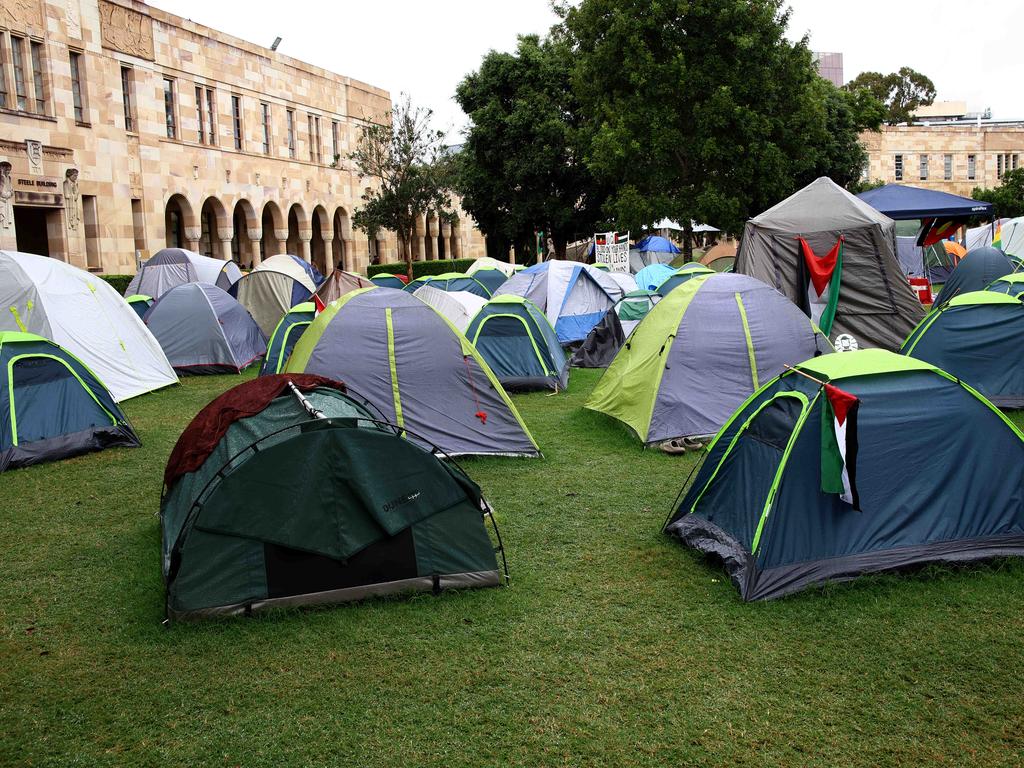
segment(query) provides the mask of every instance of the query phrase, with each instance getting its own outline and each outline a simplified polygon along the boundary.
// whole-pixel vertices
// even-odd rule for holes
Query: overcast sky
[[[544,33],[556,19],[547,0],[291,0],[150,0],[152,5],[253,42],[269,46],[276,36],[283,37],[280,52],[389,90],[395,98],[401,91],[411,94],[414,103],[434,108],[440,128],[450,128],[450,141],[457,142],[467,120],[452,97],[457,84],[491,50],[514,50],[517,34]],[[933,78],[940,100],[966,100],[971,111],[992,107],[994,119],[1024,118],[1024,89],[1020,88],[1020,32],[1024,25],[1023,0],[868,0],[840,3],[823,0],[792,0],[791,38],[809,34],[812,50],[844,53],[844,75],[847,80],[868,69],[887,73],[908,65]]]

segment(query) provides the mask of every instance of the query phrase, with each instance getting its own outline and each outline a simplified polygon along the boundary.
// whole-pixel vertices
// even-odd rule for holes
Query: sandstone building
[[[860,136],[869,156],[863,179],[873,181],[878,180],[940,190],[969,197],[975,187],[996,187],[1005,172],[1020,167],[1024,160],[1024,121],[995,121],[978,116],[974,119],[948,119],[882,127],[881,132],[866,132]]]
[[[397,259],[394,235],[372,242],[350,224],[365,186],[347,159],[363,124],[386,117],[391,107],[389,93],[161,11],[138,0],[2,0],[0,7],[0,248],[41,253],[96,272],[134,273],[136,261],[166,246],[180,246],[250,266],[271,255],[288,251],[314,261],[325,273],[335,265],[358,271],[371,262]],[[485,254],[484,238],[461,210],[456,224],[422,221],[414,250],[418,258],[474,257]]]

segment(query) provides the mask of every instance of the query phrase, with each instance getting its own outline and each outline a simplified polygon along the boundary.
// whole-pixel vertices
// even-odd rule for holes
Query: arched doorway
[[[271,256],[284,252],[283,244],[278,241],[277,232],[284,229],[284,223],[282,211],[274,201],[268,201],[263,208],[261,216],[262,235],[260,242],[260,257],[261,261]]]
[[[321,273],[326,276],[332,271],[333,265],[327,262],[327,244],[324,238],[325,232],[330,237],[330,229],[326,211],[322,206],[318,205],[313,210],[311,224],[311,237],[310,248],[311,261]]]
[[[308,227],[306,226],[306,217],[304,211],[300,205],[297,203],[291,206],[288,213],[288,231],[286,249],[289,254],[304,257],[302,246],[301,234],[304,230],[308,232]]]
[[[336,268],[351,271],[355,268],[350,262],[350,258],[346,251],[345,242],[351,232],[348,214],[345,209],[338,207],[335,212],[333,219],[333,237],[331,245],[333,262]]]
[[[180,248],[188,248],[189,244],[186,235],[186,227],[191,225],[192,210],[186,198],[178,193],[170,197],[165,208],[165,241],[167,247]]]
[[[200,235],[199,252],[203,255],[214,258],[230,258],[230,253],[223,253],[222,243],[220,237],[220,230],[227,229],[228,221],[226,211],[223,205],[217,198],[209,197],[203,204],[200,216],[200,224],[201,228]]]
[[[254,245],[249,236],[249,230],[256,227],[255,212],[249,200],[241,199],[235,204],[232,214],[232,226],[231,257],[236,263],[248,267],[254,266]]]

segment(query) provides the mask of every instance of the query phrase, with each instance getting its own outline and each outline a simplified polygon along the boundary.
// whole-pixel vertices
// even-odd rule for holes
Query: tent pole
[[[298,389],[290,379],[287,384],[292,393],[309,416],[315,419],[327,419],[326,414],[313,406],[310,402]]]

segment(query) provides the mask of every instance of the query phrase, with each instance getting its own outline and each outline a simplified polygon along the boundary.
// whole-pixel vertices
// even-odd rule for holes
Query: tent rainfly
[[[432,307],[441,314],[463,334],[475,315],[486,304],[487,300],[475,294],[464,291],[445,291],[428,284],[423,284],[413,292],[414,296]]]
[[[317,297],[326,305],[351,291],[359,288],[370,287],[374,285],[369,279],[356,274],[339,269],[335,269],[319,286],[315,292]]]
[[[126,297],[141,294],[155,298],[159,298],[167,291],[182,284],[200,282],[214,284],[224,290],[228,289],[243,276],[236,262],[211,258],[181,248],[166,248],[159,251],[144,263],[130,283],[125,293]]]

